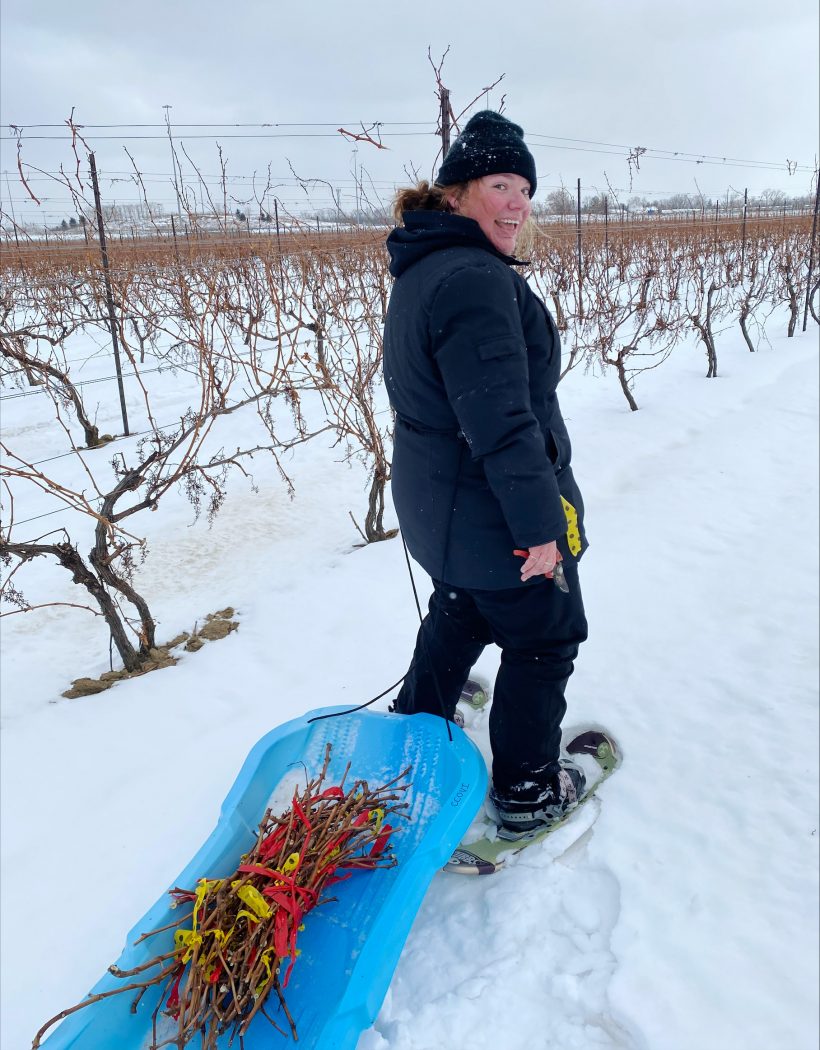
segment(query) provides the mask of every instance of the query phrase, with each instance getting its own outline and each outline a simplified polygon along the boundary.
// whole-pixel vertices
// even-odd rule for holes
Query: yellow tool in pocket
[[[573,556],[577,557],[581,550],[581,540],[577,512],[573,505],[561,495],[561,500],[567,522],[567,541],[570,552]]]

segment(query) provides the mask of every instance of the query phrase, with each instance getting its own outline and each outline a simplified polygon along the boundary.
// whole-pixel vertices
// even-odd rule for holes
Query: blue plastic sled
[[[482,803],[488,774],[480,752],[459,728],[451,724],[452,742],[442,718],[420,714],[411,717],[365,711],[309,722],[313,716],[346,710],[333,706],[313,711],[270,732],[252,749],[224,803],[215,831],[170,886],[193,887],[198,877],[218,878],[234,872],[241,854],[250,848],[276,785],[306,771],[313,777],[322,769],[326,742],[333,745],[327,783],[338,782],[349,760],[348,782],[363,778],[376,788],[411,766],[408,819],[396,821],[391,846],[399,864],[389,869],[359,873],[332,888],[338,900],[318,907],[308,915],[299,942],[301,950],[284,995],[296,1025],[298,1044],[276,1030],[259,1014],[244,1039],[245,1050],[300,1050],[351,1050],[376,1017],[415,916],[433,876],[447,861]],[[144,1050],[151,1042],[152,1018],[161,990],[151,987],[131,1014],[132,992],[94,1004],[66,1018],[43,1043],[50,1050]],[[130,932],[117,966],[128,970],[172,947],[173,930],[133,946],[139,935],[175,921],[167,891]],[[290,1029],[274,994],[265,1008],[286,1032]],[[122,985],[123,981],[107,973],[91,991],[92,995]],[[171,1037],[176,1024],[159,1013],[158,1039]],[[218,1044],[227,1048],[228,1034]]]

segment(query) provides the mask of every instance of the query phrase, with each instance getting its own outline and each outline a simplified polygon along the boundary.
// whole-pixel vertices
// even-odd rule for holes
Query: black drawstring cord
[[[406,562],[411,583],[415,603],[420,623],[420,625],[423,621],[423,617],[413,573],[407,545],[402,534],[400,532]]]
[[[402,676],[398,681],[386,689],[381,693],[369,701],[351,709],[312,717],[308,719],[308,723],[328,718],[337,717],[357,712],[370,706],[401,685],[405,676]]]
[[[420,623],[423,624],[423,617],[419,600],[407,546],[402,533],[401,537],[407,566]],[[435,674],[432,674],[433,681],[438,700],[447,729],[448,739],[451,743],[453,739],[450,725],[450,720],[447,715],[445,705],[442,697],[438,680]],[[432,665],[429,658],[429,653],[423,633],[420,633],[421,644],[424,648],[431,670],[432,670]]]
[[[370,706],[401,685],[407,675],[403,675],[398,681],[367,702],[353,708],[346,710],[322,715],[314,716],[308,720],[308,724],[320,720],[355,713]],[[423,622],[423,617],[408,550],[402,534],[402,543],[420,624]],[[453,741],[452,732],[437,678],[433,674],[433,680],[438,699],[446,726],[449,742]],[[422,635],[422,642],[426,652],[426,642]]]

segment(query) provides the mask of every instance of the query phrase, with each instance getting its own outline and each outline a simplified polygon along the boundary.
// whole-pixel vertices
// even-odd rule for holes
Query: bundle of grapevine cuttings
[[[356,872],[393,866],[397,861],[387,850],[393,828],[387,818],[403,814],[408,770],[375,790],[361,779],[346,789],[347,767],[339,785],[325,786],[332,747],[328,743],[321,772],[293,797],[290,808],[280,816],[268,809],[258,829],[255,845],[242,859],[234,873],[224,878],[200,878],[193,890],[176,887],[170,891],[174,907],[183,913],[176,922],[142,935],[136,943],[174,928],[174,948],[128,971],[112,965],[108,972],[128,983],[90,997],[50,1019],[35,1036],[32,1050],[40,1046],[43,1035],[53,1024],[72,1013],[114,995],[133,992],[132,1014],[148,988],[161,985],[160,999],[152,1015],[152,1039],[146,1050],[172,1045],[182,1049],[199,1034],[203,1050],[215,1050],[219,1038],[227,1033],[231,1045],[236,1037],[242,1050],[244,1034],[259,1012],[282,1034],[286,1034],[266,1011],[267,997],[274,991],[295,1041],[298,1033],[284,995],[298,952],[297,941],[306,915],[316,906],[335,899],[325,892]],[[172,1021],[164,1021],[159,1035],[161,1013]]]

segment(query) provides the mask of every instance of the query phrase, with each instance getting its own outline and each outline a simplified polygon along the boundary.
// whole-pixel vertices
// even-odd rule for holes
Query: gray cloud
[[[385,197],[413,163],[429,175],[438,145],[431,133],[437,108],[427,46],[438,59],[450,43],[443,74],[458,110],[503,72],[506,78],[484,101],[495,108],[506,94],[506,112],[533,136],[553,136],[780,163],[783,171],[645,158],[632,188],[635,193],[694,191],[695,180],[710,197],[747,185],[753,193],[772,185],[796,194],[808,191],[809,174],[786,175],[785,159],[812,166],[818,152],[818,11],[813,0],[659,3],[648,0],[580,0],[572,5],[551,2],[517,7],[481,0],[403,5],[317,0],[302,6],[255,2],[143,3],[138,6],[83,0],[72,6],[52,0],[3,0],[0,122],[26,124],[25,159],[50,171],[73,161],[65,141],[36,141],[32,123],[61,123],[74,106],[82,123],[161,123],[168,103],[177,139],[208,174],[219,172],[215,139],[222,143],[231,173],[249,176],[270,166],[277,179],[289,177],[288,160],[301,175],[326,179],[352,195],[352,164],[363,165]],[[611,183],[628,191],[629,168],[622,152],[583,143],[530,138],[544,187],[580,178],[589,189]],[[160,199],[171,202],[170,153],[161,128],[88,132],[102,171],[111,177],[127,169],[126,145],[141,169],[166,176],[151,185]],[[427,127],[388,129],[403,135],[385,138],[389,152],[361,144],[356,151],[334,128],[358,121],[428,121]],[[186,129],[183,124],[263,122],[329,122],[329,128],[269,129],[290,138],[233,138],[240,129]],[[15,143],[3,140],[0,168],[15,173]],[[301,193],[291,185],[286,194],[295,202]]]

